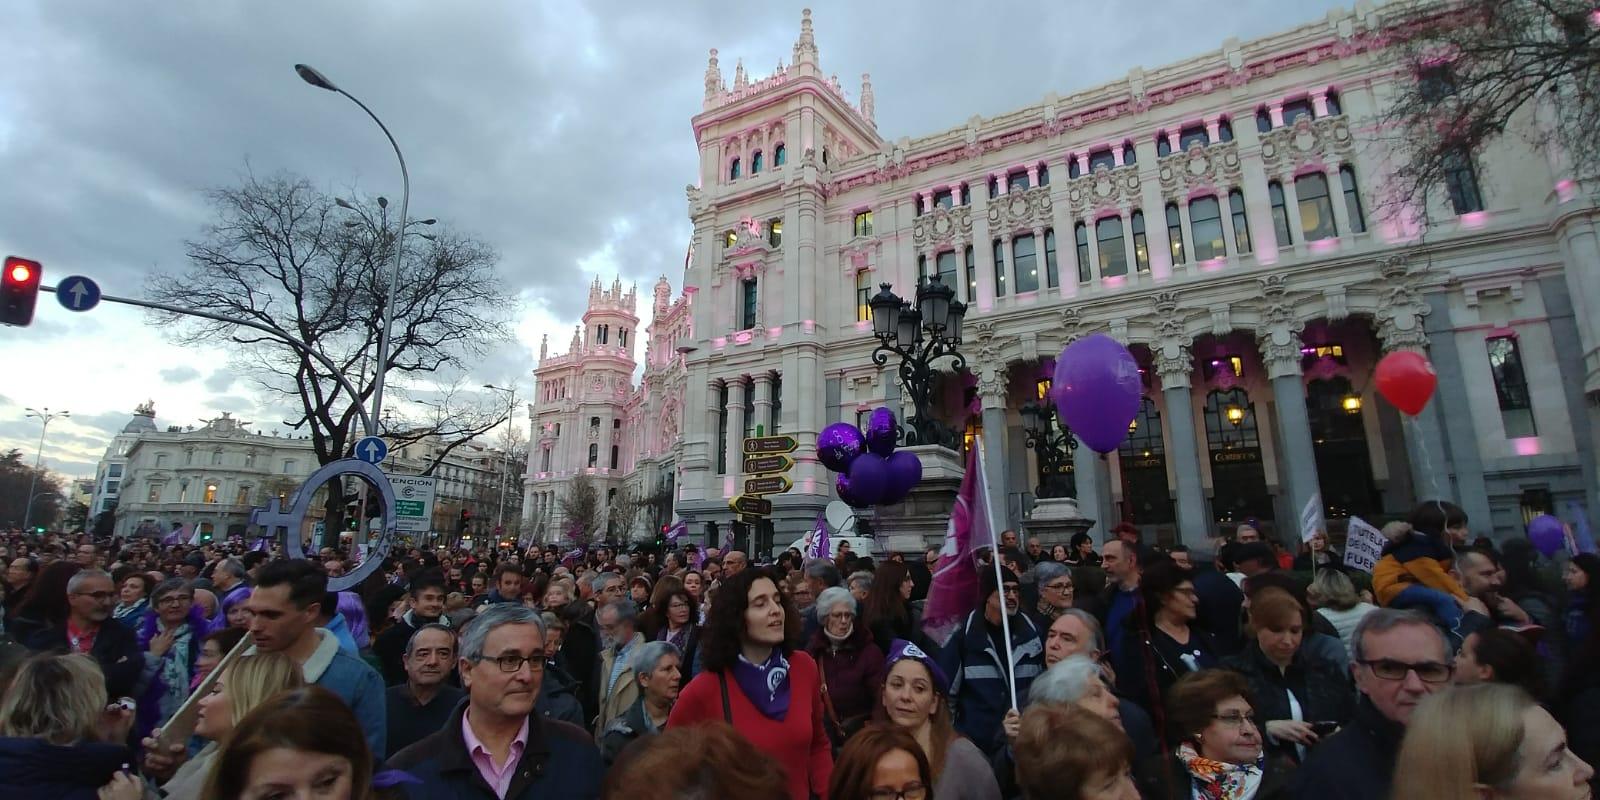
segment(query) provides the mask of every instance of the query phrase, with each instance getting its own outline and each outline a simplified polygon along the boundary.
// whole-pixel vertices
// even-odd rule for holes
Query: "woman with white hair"
[[[638,698],[624,713],[610,722],[598,740],[603,762],[608,770],[623,750],[637,739],[658,734],[665,726],[671,710],[679,694],[683,678],[682,654],[675,645],[663,640],[644,642],[630,653],[630,668],[639,689]]]
[[[807,647],[807,651],[821,667],[823,700],[826,726],[836,749],[852,734],[864,726],[876,705],[878,692],[881,686],[884,655],[874,641],[866,625],[859,623],[856,599],[848,589],[831,586],[818,596],[815,608],[820,625]]]

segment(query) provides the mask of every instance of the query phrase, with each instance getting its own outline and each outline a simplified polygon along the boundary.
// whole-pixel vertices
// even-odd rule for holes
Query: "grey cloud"
[[[227,390],[234,385],[237,380],[237,376],[227,369],[218,369],[205,379],[203,384],[205,388],[213,392],[221,392]]]
[[[200,377],[201,373],[195,368],[188,366],[180,366],[161,370],[157,373],[163,380],[169,383],[182,383],[192,381]]]

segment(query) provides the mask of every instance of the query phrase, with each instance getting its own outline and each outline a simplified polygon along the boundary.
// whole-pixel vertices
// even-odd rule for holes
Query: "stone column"
[[[1300,539],[1299,516],[1308,503],[1320,494],[1301,367],[1299,324],[1278,323],[1257,331],[1258,341],[1272,386],[1277,427],[1278,461],[1281,467],[1291,520],[1279,520],[1280,538],[1289,546]]]
[[[725,454],[726,464],[725,482],[733,487],[732,493],[737,495],[739,486],[739,477],[742,473],[742,455],[743,417],[745,409],[742,384],[732,380],[728,385],[725,428],[726,444]]]
[[[1443,425],[1438,413],[1438,395],[1414,418],[1402,418],[1414,491],[1419,501],[1437,499],[1454,501],[1456,497],[1451,476],[1450,464],[1444,448]],[[1378,334],[1384,352],[1411,351],[1427,356],[1428,336],[1424,330],[1421,309],[1406,307],[1392,307],[1379,311]]]
[[[1187,341],[1169,337],[1158,344],[1156,366],[1165,402],[1164,426],[1167,438],[1167,452],[1176,481],[1176,506],[1180,541],[1191,548],[1209,549],[1210,526],[1206,513],[1196,428],[1191,397],[1191,379],[1192,359]]]
[[[1078,507],[1082,515],[1092,520],[1093,524],[1089,529],[1092,534],[1098,529],[1097,539],[1102,542],[1109,538],[1109,530],[1116,522],[1112,508],[1109,466],[1105,458],[1091,449],[1074,434],[1077,447],[1073,453],[1074,479]]]
[[[1337,164],[1325,168],[1324,177],[1328,184],[1330,205],[1331,204],[1339,239],[1352,239],[1356,232],[1353,227],[1348,208],[1345,201],[1339,168]]]
[[[774,428],[771,417],[772,404],[772,374],[768,372],[762,372],[753,376],[754,384],[754,396],[753,400],[755,425],[766,426],[762,429],[765,434],[770,434]]]
[[[999,525],[1009,528],[1005,470],[1006,456],[1007,401],[1009,378],[1008,365],[981,366],[978,388],[982,406],[983,430],[983,458],[988,487],[988,501],[994,511],[994,517]]]
[[[1297,193],[1292,172],[1277,176],[1283,192],[1290,230],[1296,252],[1303,253],[1307,244],[1305,231],[1299,210]]]

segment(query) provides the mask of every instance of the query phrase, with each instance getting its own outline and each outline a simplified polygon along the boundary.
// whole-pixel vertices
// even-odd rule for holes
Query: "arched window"
[[[730,163],[729,176],[729,180],[738,180],[741,176],[741,161],[739,157],[734,157]]]
[[[1140,272],[1149,272],[1150,264],[1148,246],[1145,228],[1145,221],[1141,210],[1135,209],[1132,213],[1130,219],[1131,232],[1133,239],[1136,269]]]
[[[1259,430],[1252,403],[1246,391],[1238,387],[1226,390],[1214,390],[1208,395],[1204,410],[1207,438],[1211,451],[1217,451],[1260,447]]]
[[[1347,164],[1340,167],[1340,174],[1342,189],[1352,231],[1358,233],[1365,232],[1366,228],[1363,209],[1353,168]]]
[[[1194,239],[1194,249],[1196,260],[1202,262],[1226,256],[1219,203],[1215,196],[1205,196],[1190,200],[1189,207],[1191,229]]]
[[[1076,224],[1074,229],[1078,275],[1079,283],[1088,283],[1091,278],[1091,253],[1089,245],[1086,223],[1080,221]]]
[[[1110,216],[1098,220],[1096,224],[1096,233],[1102,277],[1111,277],[1127,275],[1127,257],[1124,245],[1124,233],[1122,221],[1119,216]]]
[[[1050,184],[1049,169],[1048,165],[1041,163],[1038,167],[1037,173],[1039,186],[1047,186]]]
[[[612,445],[610,450],[609,469],[616,470],[619,466],[620,449],[618,445]]]
[[[1156,145],[1158,157],[1164,157],[1171,154],[1171,146],[1170,141],[1165,131],[1160,131],[1156,136]]]
[[[773,163],[774,167],[780,167],[785,165],[786,161],[786,149],[784,145],[780,143],[774,147],[773,156]]]
[[[1165,210],[1165,215],[1173,265],[1181,265],[1186,263],[1186,251],[1179,207],[1176,203],[1167,203]]]
[[[1245,205],[1242,193],[1239,189],[1231,189],[1228,194],[1231,217],[1235,240],[1236,250],[1240,253],[1252,253],[1252,244],[1248,224]]]
[[[1210,139],[1208,131],[1204,125],[1195,125],[1184,128],[1180,133],[1179,144],[1179,150],[1186,152],[1193,145],[1197,143],[1202,146],[1210,145]]]
[[[1329,116],[1334,116],[1342,114],[1342,108],[1338,91],[1334,89],[1329,89],[1326,93],[1326,105]]]
[[[758,150],[752,154],[750,170],[752,175],[761,173],[763,167],[763,155],[762,151]]]
[[[1126,140],[1123,144],[1123,161],[1124,165],[1135,165],[1137,162],[1137,156],[1132,140]]]
[[[1218,130],[1218,138],[1220,142],[1232,142],[1234,137],[1231,124],[1231,119],[1224,117],[1219,121]]]
[[[1164,456],[1164,444],[1161,417],[1152,398],[1145,396],[1142,400],[1140,409],[1131,426],[1128,436],[1119,448],[1119,455],[1125,459],[1134,459]]]
[[[598,444],[592,443],[588,447],[587,467],[594,468],[598,466]]]
[[[1304,174],[1295,179],[1295,184],[1299,212],[1305,237],[1308,242],[1337,237],[1338,233],[1331,200],[1327,178],[1322,172]]]
[[[1081,172],[1077,156],[1069,154],[1067,159],[1068,167],[1068,173],[1069,179],[1075,179],[1081,176]]]
[[[1268,183],[1269,197],[1269,202],[1271,206],[1277,244],[1280,248],[1292,245],[1293,241],[1284,194],[1281,185],[1278,181],[1272,181]]]
[[[1259,133],[1269,132],[1272,128],[1272,123],[1269,111],[1264,107],[1259,107],[1255,115],[1256,125]]]

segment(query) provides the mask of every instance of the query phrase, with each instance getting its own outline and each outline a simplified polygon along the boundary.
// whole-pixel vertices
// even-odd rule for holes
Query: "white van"
[[[841,543],[848,543],[850,552],[857,556],[864,556],[875,557],[877,553],[876,541],[872,538],[855,536],[830,536],[828,558],[836,556]],[[803,537],[787,544],[774,546],[771,556],[773,560],[792,547],[800,547]]]

